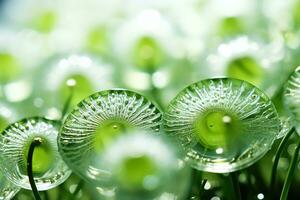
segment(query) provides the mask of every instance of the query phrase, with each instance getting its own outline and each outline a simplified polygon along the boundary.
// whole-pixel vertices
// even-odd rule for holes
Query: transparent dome
[[[32,164],[33,176],[38,190],[47,190],[55,187],[66,180],[70,176],[71,172],[60,156],[57,145],[57,137],[59,128],[59,124],[58,122],[36,117],[22,120],[13,124],[6,128],[0,137],[0,153],[1,167],[4,175],[17,186],[27,189],[31,189],[31,188],[27,174],[27,157],[30,145],[37,138],[41,139],[42,143],[34,149]]]
[[[284,101],[286,109],[288,110],[291,115],[292,119],[292,123],[296,128],[298,133],[300,133],[300,129],[299,125],[300,121],[300,108],[299,104],[300,100],[300,67],[298,67],[291,76],[286,86],[284,97]]]
[[[186,151],[186,160],[195,168],[201,170],[210,172],[223,173],[235,171],[246,167],[252,164],[262,157],[271,147],[274,141],[278,137],[280,126],[280,121],[274,106],[267,96],[254,86],[247,82],[235,79],[219,78],[221,79],[211,79],[198,82],[189,86],[181,92],[178,95],[169,105],[164,116],[164,128],[168,134],[178,139],[182,144]]]
[[[5,178],[1,172],[0,175],[0,199],[3,200],[8,200],[12,198],[20,189],[20,188],[16,186],[9,181]]]
[[[167,194],[172,195],[176,199],[181,199],[185,197],[189,185],[190,175],[190,168],[185,166],[183,162],[179,159],[184,155],[178,150],[178,147],[168,140],[150,131],[135,131],[131,134],[123,135],[120,137],[111,145],[107,149],[103,154],[103,158],[100,161],[104,168],[110,171],[112,175],[110,180],[111,185],[115,186],[115,198],[121,200],[155,199],[160,199]]]
[[[118,136],[136,128],[142,129],[159,131],[161,123],[161,114],[154,104],[141,95],[127,90],[121,90],[109,90],[96,93],[90,96],[78,104],[78,106],[69,114],[64,123],[60,133],[58,141],[61,153],[64,159],[72,169],[72,170],[86,179],[92,181],[99,182],[109,176],[109,172],[101,168],[94,158],[100,158],[103,152]]]

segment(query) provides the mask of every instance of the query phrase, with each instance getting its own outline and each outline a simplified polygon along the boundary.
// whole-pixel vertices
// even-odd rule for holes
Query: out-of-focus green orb
[[[136,67],[146,71],[150,71],[151,72],[155,70],[156,68],[160,66],[164,58],[163,52],[159,44],[155,39],[150,37],[144,36],[138,40],[134,48],[132,53],[133,57],[133,63]]]
[[[233,78],[235,78],[247,81],[255,85],[260,85],[263,80],[264,76],[264,70],[260,64],[253,58],[249,56],[243,56],[234,59],[228,63],[227,70],[227,76]]]
[[[10,54],[6,53],[1,53],[0,51],[0,83],[3,84],[11,81],[19,76],[22,70],[21,64],[16,57]]]

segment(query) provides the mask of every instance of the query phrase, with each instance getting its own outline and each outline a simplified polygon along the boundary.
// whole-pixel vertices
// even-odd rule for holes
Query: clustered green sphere
[[[221,199],[225,189],[205,179],[213,174],[201,172],[229,173],[244,169],[258,161],[270,150],[275,140],[296,129],[300,134],[300,66],[293,72],[285,87],[283,98],[279,94],[283,90],[282,86],[298,59],[300,18],[300,0],[291,0],[283,6],[276,1],[246,1],[242,3],[235,0],[227,2],[228,6],[222,1],[135,1],[103,1],[99,0],[73,1],[68,0],[58,1],[19,0],[3,4],[0,37],[0,130],[0,199],[11,199],[21,189],[35,190],[29,179],[28,155],[34,140],[42,143],[34,147],[32,158],[32,174],[38,191],[50,190],[66,181],[73,172],[76,178],[82,179],[77,188],[73,179],[54,192],[58,196],[68,193],[70,199],[85,198],[82,192],[86,189],[97,198],[107,200],[163,200],[202,199],[209,186]],[[2,100],[13,104],[27,116],[36,113],[44,117],[31,117],[17,121],[19,114],[2,109]],[[288,113],[280,118],[271,98],[282,112],[282,100]],[[127,87],[139,91],[144,91],[151,99],[128,89],[114,89],[115,86]],[[261,181],[250,172],[248,185]],[[162,113],[159,107],[164,107],[172,96],[175,96]],[[278,20],[278,13],[291,13]],[[187,84],[191,84],[178,93],[177,89]],[[244,172],[241,171],[238,182],[242,182]],[[201,20],[210,18],[209,23]],[[206,78],[223,76],[227,78]],[[194,80],[201,80],[191,85]],[[191,176],[192,167],[195,173]],[[253,191],[246,196],[254,195]],[[290,138],[285,137],[283,143]]]

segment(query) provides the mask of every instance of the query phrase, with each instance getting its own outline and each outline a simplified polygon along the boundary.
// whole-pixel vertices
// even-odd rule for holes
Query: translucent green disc
[[[31,118],[29,119],[25,119],[15,123],[6,128],[0,137],[0,153],[1,167],[5,176],[16,185],[26,189],[31,189],[31,188],[27,174],[27,157],[30,146],[34,139],[41,138],[42,144],[36,147],[34,151],[32,164],[34,180],[37,186],[38,190],[48,190],[58,185],[66,180],[69,176],[71,172],[66,165],[59,154],[57,144],[57,138],[59,126],[57,122],[48,120],[43,118]]]
[[[147,131],[134,131],[133,133],[121,136],[105,151],[101,160],[102,164],[106,169],[111,171],[112,175],[111,179],[112,185],[116,186],[115,193],[115,199],[124,200],[136,200],[143,199],[147,200],[158,199],[162,196],[168,194],[173,196],[173,199],[184,199],[186,191],[190,178],[190,168],[186,167],[179,159],[182,155],[175,145],[165,138],[159,136]]]
[[[292,117],[292,123],[296,128],[298,133],[300,133],[300,103],[299,105],[300,99],[300,67],[298,67],[290,77],[285,90],[284,98],[285,106],[290,113]]]
[[[277,112],[274,106],[267,96],[254,86],[247,82],[235,79],[220,78],[201,81],[191,85],[178,94],[168,107],[164,117],[164,127],[167,133],[178,139],[182,144],[186,151],[186,160],[195,168],[204,171],[222,173],[235,171],[246,167],[252,164],[264,155],[271,147],[274,141],[279,133],[280,123]]]
[[[0,171],[0,199],[3,200],[8,200],[13,198],[16,193],[20,190],[20,188],[16,186],[6,179],[6,178]]]
[[[136,128],[145,129],[159,130],[161,122],[161,115],[159,110],[152,103],[142,96],[133,92],[125,90],[109,90],[96,93],[90,96],[78,104],[78,105],[69,115],[66,119],[60,133],[58,141],[61,153],[64,159],[74,172],[89,180],[95,181],[97,182],[108,175],[108,171],[102,169],[96,161],[101,157],[104,150],[118,137],[123,134]]]

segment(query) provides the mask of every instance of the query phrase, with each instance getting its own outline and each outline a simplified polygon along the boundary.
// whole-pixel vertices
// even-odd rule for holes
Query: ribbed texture
[[[187,151],[187,158],[195,168],[202,170],[214,172],[225,172],[234,171],[245,167],[253,163],[267,152],[271,147],[279,131],[280,122],[276,111],[272,103],[265,94],[253,86],[246,82],[234,79],[221,78],[223,79],[217,79],[205,80],[191,85],[185,89],[172,101],[168,107],[164,117],[164,127],[167,133],[177,138],[182,144]],[[205,116],[208,112],[221,111],[237,118],[240,130],[236,136],[227,136],[234,144],[227,146],[226,152],[221,152],[217,153],[217,148],[207,148],[200,143],[196,135],[202,134],[201,131],[195,129],[197,117]]]
[[[55,187],[67,179],[71,172],[60,156],[58,150],[57,143],[58,127],[56,122],[44,119],[45,118],[30,118],[15,123],[11,125],[4,131],[0,137],[0,151],[1,167],[6,177],[16,185],[27,189],[31,189],[27,175],[26,158],[29,147],[33,140],[38,137],[44,141],[50,146],[53,156],[53,165],[44,173],[34,178],[37,186],[38,190],[47,190]],[[46,158],[41,158],[42,160]]]
[[[298,67],[294,72],[290,78],[287,84],[284,97],[285,105],[292,117],[293,124],[296,128],[299,135],[300,133],[300,67]]]
[[[0,177],[0,199],[3,200],[8,200],[12,198],[20,189],[20,188],[16,186],[6,179],[4,175],[1,172]]]
[[[142,96],[133,92],[125,90],[109,90],[94,94],[81,102],[70,114],[65,121],[59,137],[59,143],[62,156],[72,169],[83,177],[88,177],[91,179],[99,179],[102,175],[103,171],[91,163],[93,159],[93,151],[97,128],[108,121],[114,121],[123,122],[135,128],[144,129],[150,129],[158,131],[160,129],[161,121],[161,113],[152,103]]]

